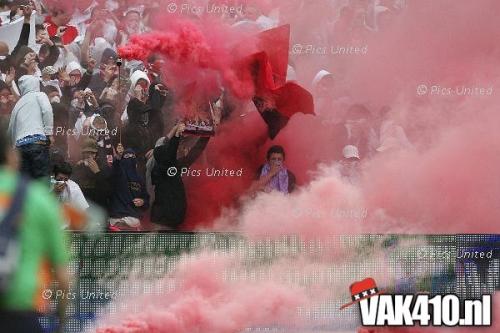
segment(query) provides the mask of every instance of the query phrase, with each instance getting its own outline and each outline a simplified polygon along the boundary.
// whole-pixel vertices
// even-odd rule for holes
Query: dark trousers
[[[0,310],[0,331],[8,333],[43,333],[39,320],[39,314],[33,311],[6,311]]]
[[[21,154],[21,172],[29,176],[34,179],[46,177],[50,176],[49,149],[48,144],[38,143],[33,143],[18,147]]]

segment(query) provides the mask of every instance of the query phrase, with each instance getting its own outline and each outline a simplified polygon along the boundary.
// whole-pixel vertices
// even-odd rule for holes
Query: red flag
[[[272,69],[273,78],[276,85],[280,86],[285,84],[286,80],[289,58],[290,25],[284,25],[279,27],[261,32],[258,36],[259,40],[257,46],[258,50],[267,54],[269,63]]]
[[[295,113],[314,114],[314,105],[312,95],[298,84],[290,82],[281,85],[276,82],[275,78],[281,74],[276,75],[268,55],[266,52],[260,52],[251,56],[250,63],[250,70],[254,78],[255,90],[255,95],[253,100],[259,112],[268,126],[268,133],[270,138],[274,139],[281,129],[285,127],[289,120]]]

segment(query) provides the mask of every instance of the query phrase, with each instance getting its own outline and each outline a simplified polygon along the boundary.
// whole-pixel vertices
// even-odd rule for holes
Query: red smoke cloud
[[[334,235],[350,233],[485,233],[498,231],[500,188],[500,142],[497,128],[500,121],[498,89],[500,85],[499,60],[500,46],[497,42],[500,31],[497,17],[500,3],[490,0],[467,2],[466,1],[411,1],[404,11],[388,13],[390,19],[376,32],[366,32],[363,39],[351,31],[353,38],[342,37],[342,43],[369,46],[367,55],[327,56],[304,54],[294,57],[300,83],[310,82],[317,71],[325,67],[334,74],[335,86],[332,95],[345,92],[350,103],[362,103],[371,111],[367,121],[376,134],[380,132],[380,107],[387,105],[392,107],[387,118],[404,127],[415,149],[378,153],[372,157],[363,156],[359,183],[351,184],[342,179],[333,161],[338,157],[332,147],[338,144],[343,128],[332,124],[336,98],[322,110],[319,117],[301,115],[294,118],[273,143],[266,140],[264,124],[254,115],[235,118],[209,146],[206,156],[217,161],[212,165],[244,166],[249,176],[246,180],[217,180],[200,185],[194,178],[187,181],[189,205],[201,207],[209,194],[220,202],[225,202],[250,183],[252,169],[263,160],[265,151],[272,143],[282,144],[287,151],[287,164],[305,185],[301,191],[293,195],[265,194],[246,199],[239,209],[223,215],[216,222],[223,227],[238,225],[245,236],[276,237],[285,234],[297,234],[306,239],[328,238]],[[288,1],[287,14],[281,23],[291,23],[293,42],[339,45],[332,28],[314,23],[325,15],[323,7],[309,7],[301,1]],[[199,327],[200,322],[210,330],[216,327],[214,323],[205,321],[203,307],[214,308],[214,295],[235,295],[231,287],[217,283],[203,269],[190,284],[181,285],[178,292],[190,291],[195,284],[202,285],[194,297],[188,292],[185,301],[179,296],[173,304],[186,302],[196,315],[187,315],[190,325],[180,327]],[[493,87],[493,94],[488,96],[465,96],[434,94],[419,95],[416,89],[421,83],[427,86],[454,87],[461,85]],[[159,314],[143,314],[138,321],[143,325],[163,325],[176,328],[167,305],[157,307]],[[375,332],[445,332],[449,330],[440,328],[377,329]],[[208,211],[189,209],[189,214],[197,213],[189,220],[198,222],[219,213],[210,205]],[[261,285],[256,290],[242,289],[247,293],[254,293],[275,299],[273,290]],[[262,322],[260,316],[254,323],[235,315],[236,329]],[[367,216],[356,219],[342,212],[367,210]],[[327,37],[323,40],[307,39],[321,29]],[[249,309],[254,310],[248,299],[238,297],[234,299]],[[314,172],[320,162],[327,164],[320,171]],[[199,267],[211,267],[201,258]],[[499,327],[495,326],[484,332],[497,332]],[[496,314],[500,299],[493,302]],[[469,332],[471,328],[453,330]],[[282,291],[278,284],[275,290]]]
[[[250,98],[253,94],[253,82],[251,77],[238,77],[235,72],[234,65],[244,56],[231,39],[232,35],[228,28],[215,21],[207,20],[196,23],[186,20],[168,18],[168,23],[158,24],[157,28],[169,32],[153,32],[132,36],[128,44],[118,49],[119,55],[125,59],[131,59],[146,60],[149,55],[156,53],[163,55],[174,68],[180,69],[178,74],[180,82],[197,81],[198,77],[206,74],[206,70],[212,70],[219,74],[223,82],[218,82],[228,88],[236,96],[240,98]],[[247,39],[252,44],[250,35],[243,35],[238,38]],[[176,81],[171,72],[167,72],[167,77],[170,77],[172,82]],[[217,76],[211,76],[212,85],[217,80]],[[205,29],[212,29],[208,34]],[[225,31],[229,33],[223,37]],[[202,94],[202,88],[198,88]]]
[[[194,332],[215,333],[230,333],[239,332],[250,326],[259,325],[291,324],[289,319],[294,317],[297,307],[304,304],[306,298],[300,289],[269,281],[246,283],[242,281],[236,282],[222,279],[223,272],[228,269],[241,267],[227,258],[222,253],[215,258],[211,255],[201,255],[194,262],[185,261],[172,278],[176,283],[176,291],[164,294],[161,298],[141,297],[127,302],[141,305],[141,312],[132,316],[127,313],[118,314],[117,318],[122,318],[117,324],[111,320],[106,324],[101,324],[97,332],[102,333],[190,333]]]
[[[370,32],[361,43],[353,39],[350,44],[368,45],[367,55],[324,56],[309,54],[296,55],[293,62],[301,62],[297,69],[299,77],[311,77],[322,67],[329,69],[335,78],[335,87],[331,93],[348,90],[350,103],[363,103],[371,112],[367,118],[368,126],[378,135],[380,131],[379,109],[386,104],[392,107],[387,119],[403,126],[415,150],[378,153],[373,157],[362,156],[362,175],[358,186],[344,184],[334,169],[318,174],[311,173],[321,161],[331,165],[343,128],[332,124],[336,106],[334,97],[330,108],[319,110],[320,117],[300,116],[294,117],[275,141],[287,149],[287,164],[301,179],[314,180],[302,193],[286,198],[275,195],[265,195],[248,204],[239,220],[249,232],[261,235],[287,233],[314,235],[381,232],[442,233],[495,233],[500,215],[500,178],[495,170],[500,169],[500,142],[496,124],[500,123],[500,115],[498,111],[500,78],[498,70],[500,47],[494,40],[500,33],[495,14],[483,8],[500,8],[500,4],[494,1],[482,1],[475,3],[444,1],[411,2],[403,12],[393,13],[387,26],[377,32]],[[493,95],[467,96],[431,94],[432,86],[444,87],[479,86],[493,89]],[[369,211],[366,219],[346,221],[327,214],[343,207]],[[301,37],[318,26],[311,24],[312,19],[302,25],[303,16],[296,26],[291,17],[292,35],[302,28]],[[419,95],[416,88],[423,83],[430,89],[426,95]],[[327,39],[328,45],[337,45],[337,39]],[[323,44],[314,40],[300,40],[304,43]],[[311,210],[317,214],[307,214]]]
[[[220,87],[224,86],[233,110],[228,122],[224,124],[207,149],[208,164],[198,163],[193,169],[203,168],[203,172],[195,179],[185,178],[189,206],[187,220],[184,227],[188,229],[210,225],[224,207],[231,207],[237,204],[237,200],[249,188],[258,166],[265,161],[258,156],[260,147],[266,142],[266,126],[256,111],[247,116],[246,104],[250,103],[254,94],[272,99],[282,115],[290,119],[296,112],[313,113],[313,104],[311,95],[304,89],[295,83],[285,83],[288,60],[289,36],[289,27],[285,26],[257,35],[253,32],[237,31],[212,19],[203,19],[195,23],[183,19],[173,18],[157,24],[156,29],[165,30],[169,32],[154,32],[133,36],[127,45],[119,49],[120,56],[126,59],[136,59],[145,60],[154,53],[164,56],[167,61],[165,75],[177,98],[175,112],[179,115],[193,114],[193,110],[203,109],[220,94]],[[218,169],[243,170],[243,177],[206,177],[206,167]],[[260,67],[255,72],[256,62]]]
[[[494,222],[500,214],[496,200],[500,197],[498,179],[492,172],[500,163],[494,152],[499,150],[495,125],[499,120],[494,107],[499,100],[498,95],[480,97],[430,95],[431,86],[452,87],[460,85],[495,87],[498,82],[497,57],[500,51],[492,39],[500,34],[500,29],[492,11],[485,13],[481,8],[496,8],[497,2],[483,0],[481,5],[466,2],[457,7],[450,2],[413,2],[403,11],[390,10],[388,20],[381,23],[378,32],[364,31],[361,37],[345,30],[345,38],[337,39],[333,26],[311,24],[317,16],[322,19],[325,6],[306,6],[298,0],[286,6],[280,23],[291,23],[293,42],[331,46],[368,46],[365,55],[340,55],[294,54],[299,80],[308,81],[322,67],[329,69],[336,80],[332,96],[348,90],[347,100],[351,103],[363,103],[371,113],[367,123],[377,136],[380,132],[379,108],[386,105],[393,107],[388,117],[405,129],[416,150],[397,153],[380,153],[370,161],[364,155],[362,182],[355,188],[357,200],[342,204],[372,213],[358,228],[349,228],[351,232],[388,231],[406,231],[437,232],[494,231]],[[295,116],[274,142],[265,142],[265,129],[254,115],[242,118],[236,116],[244,111],[237,111],[234,118],[210,144],[207,153],[211,167],[244,168],[247,179],[188,180],[188,228],[209,224],[219,214],[221,206],[229,207],[249,184],[258,165],[263,162],[265,151],[271,144],[282,144],[287,152],[287,164],[303,184],[314,178],[312,172],[321,162],[330,163],[340,157],[338,153],[345,130],[342,126],[331,126],[338,119],[330,115],[339,106],[333,102],[332,107],[319,110],[321,117]],[[248,76],[238,76],[230,68],[235,61],[258,50],[257,41],[244,32],[237,34],[227,26],[203,19],[196,23],[172,19],[159,25],[169,33],[151,34],[132,38],[135,44],[120,50],[123,56],[144,58],[149,52],[162,52],[172,59],[167,65],[167,76],[171,82],[200,81],[196,88],[201,94],[206,87],[216,91],[216,76],[210,74],[210,69],[221,73],[225,83],[236,96],[250,96],[254,86]],[[253,202],[246,208],[241,219],[256,225],[269,219],[261,218],[262,210]],[[344,201],[342,188],[323,189],[320,198],[330,197],[334,210],[338,201]],[[300,194],[299,203],[306,211],[315,195]],[[282,218],[280,233],[294,219],[285,213]],[[423,96],[417,95],[416,87],[421,84],[428,86],[429,93]],[[344,223],[335,223],[334,233],[342,232]],[[330,183],[331,172],[323,176],[324,183]],[[483,221],[479,229],[471,220]],[[313,32],[324,38],[310,39]],[[209,203],[208,193],[216,199]]]

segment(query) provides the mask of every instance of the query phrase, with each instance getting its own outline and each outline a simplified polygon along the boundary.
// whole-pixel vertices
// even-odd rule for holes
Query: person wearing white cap
[[[59,80],[58,81],[57,75],[58,71],[52,66],[46,66],[42,71],[42,78],[41,82],[44,87],[51,86],[58,90],[59,96],[62,96],[62,92],[61,92]]]
[[[353,159],[359,160],[360,159],[359,152],[357,147],[353,145],[348,145],[343,148],[343,155],[346,160]]]
[[[338,167],[340,174],[345,181],[352,184],[358,184],[360,177],[359,164],[360,160],[360,156],[359,151],[357,147],[353,145],[346,145],[343,149],[342,154],[343,152],[343,159],[339,162]]]
[[[315,113],[322,116],[325,116],[329,114],[331,110],[333,102],[332,93],[335,84],[334,77],[329,71],[322,69],[315,76],[313,80],[311,85],[314,98],[315,109]]]

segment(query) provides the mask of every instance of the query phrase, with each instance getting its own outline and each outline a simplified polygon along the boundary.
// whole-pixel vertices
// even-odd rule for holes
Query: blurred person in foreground
[[[17,333],[27,333],[42,332],[39,320],[39,311],[44,311],[45,300],[43,291],[50,286],[51,270],[58,283],[58,289],[64,292],[69,288],[69,275],[67,267],[69,259],[68,246],[65,235],[61,228],[63,223],[59,206],[54,197],[48,195],[46,186],[35,181],[29,181],[14,171],[17,167],[17,156],[5,136],[5,130],[0,130],[0,260],[1,268],[0,274],[0,327],[2,332]],[[58,299],[57,314],[60,323],[58,333],[63,331],[66,300]],[[9,249],[18,249],[13,251]]]

